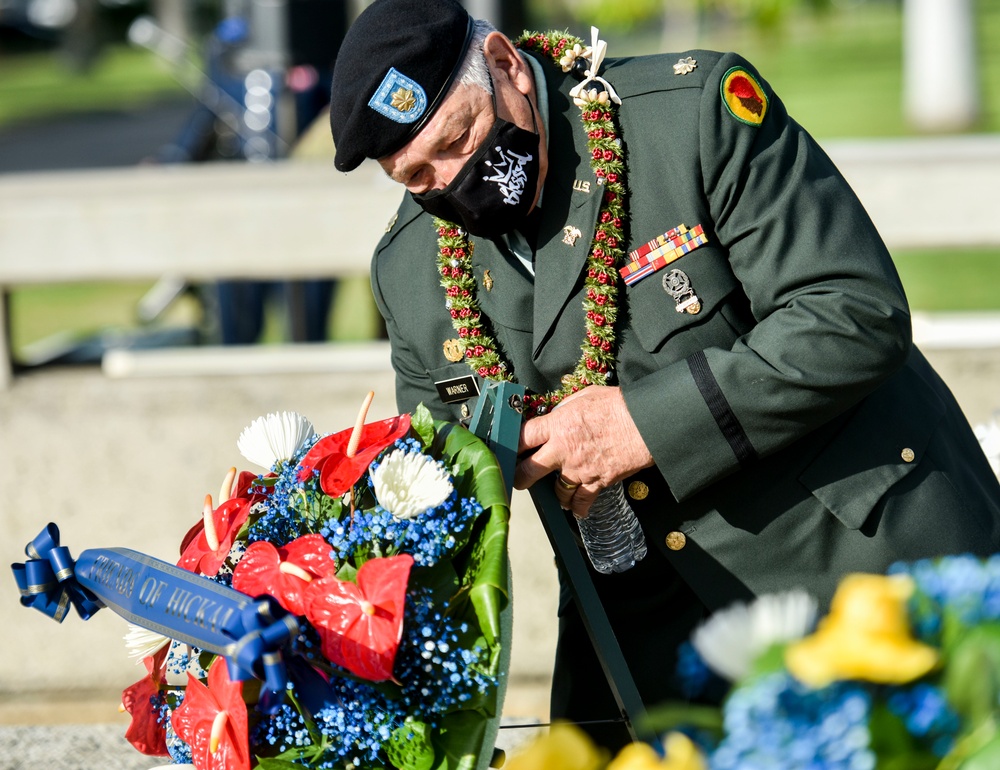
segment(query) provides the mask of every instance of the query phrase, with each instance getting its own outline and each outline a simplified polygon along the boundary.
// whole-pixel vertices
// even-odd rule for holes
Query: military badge
[[[464,344],[458,339],[448,339],[443,344],[443,352],[445,357],[448,361],[455,362],[463,361],[464,355]]]
[[[563,228],[564,234],[562,240],[563,243],[570,246],[575,246],[576,242],[582,235],[581,230],[574,226],[568,225]]]
[[[682,223],[629,253],[629,262],[619,270],[626,285],[631,286],[646,277],[656,272],[677,259],[709,241],[701,224],[689,229]]]
[[[367,105],[372,109],[395,122],[405,124],[416,122],[426,112],[428,101],[424,89],[417,83],[391,67]]]
[[[689,56],[680,59],[673,66],[673,68],[675,75],[685,75],[689,74],[697,67],[697,63],[695,59]]]
[[[675,309],[678,313],[685,312],[692,315],[698,314],[702,308],[700,300],[694,292],[689,277],[682,270],[674,269],[663,276],[662,284],[664,289],[675,301]]]
[[[732,67],[723,78],[720,89],[722,98],[727,109],[732,116],[741,122],[754,126],[760,125],[765,117],[768,105],[768,99],[763,89],[754,77],[745,69],[741,67]]]
[[[489,270],[488,269],[484,271],[483,278],[483,285],[487,292],[491,292],[494,284],[494,280]]]

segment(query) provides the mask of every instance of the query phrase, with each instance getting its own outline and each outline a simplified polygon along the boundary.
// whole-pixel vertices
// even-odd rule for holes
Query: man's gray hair
[[[473,35],[455,80],[455,85],[473,85],[482,88],[488,93],[493,94],[492,80],[490,76],[483,50],[486,37],[496,29],[489,21],[478,19],[474,21]]]

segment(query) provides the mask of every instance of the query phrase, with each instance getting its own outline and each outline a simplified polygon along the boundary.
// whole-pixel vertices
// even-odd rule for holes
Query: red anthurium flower
[[[247,709],[242,697],[242,683],[230,681],[224,658],[219,657],[212,665],[209,671],[207,687],[190,673],[183,704],[172,714],[172,724],[177,735],[191,746],[193,764],[200,770],[249,770],[250,764]]]
[[[326,577],[335,573],[338,566],[331,556],[331,547],[320,534],[310,534],[299,538],[283,547],[277,548],[270,543],[262,541],[251,544],[239,562],[233,576],[233,588],[243,593],[255,597],[265,593],[272,596],[287,610],[296,615],[305,615],[304,591],[313,579]]]
[[[311,582],[305,592],[306,615],[321,637],[323,654],[330,661],[369,681],[391,680],[394,661],[401,637],[407,584],[413,559],[408,553],[397,556],[373,559],[365,563],[358,571],[356,584],[332,576]]]
[[[160,714],[159,707],[154,704],[152,699],[159,694],[159,688],[165,674],[165,663],[169,644],[153,655],[142,659],[149,674],[122,692],[122,707],[133,717],[125,735],[126,739],[141,753],[152,756],[168,756],[165,725],[159,721]]]
[[[192,538],[184,550],[176,566],[211,577],[216,575],[229,553],[236,535],[248,517],[250,508],[249,500],[242,498],[233,498],[221,504],[218,508],[212,509],[211,496],[206,496],[205,505],[204,526],[198,534]],[[206,528],[211,525],[211,532]]]
[[[266,499],[270,493],[270,488],[263,488],[256,484],[259,475],[249,471],[242,471],[236,481],[232,497],[245,499],[250,507]],[[180,551],[182,555],[190,544],[204,529],[204,519],[202,518],[190,528],[182,540]],[[276,474],[270,473],[265,476],[273,476]]]
[[[409,413],[380,421],[366,424],[362,428],[357,450],[351,458],[346,455],[353,429],[346,430],[324,437],[313,446],[301,461],[300,482],[309,477],[314,469],[319,470],[321,487],[326,494],[336,498],[348,491],[366,471],[369,465],[383,449],[408,433],[410,426]]]

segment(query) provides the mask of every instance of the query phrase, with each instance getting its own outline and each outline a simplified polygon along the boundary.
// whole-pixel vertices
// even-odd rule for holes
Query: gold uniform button
[[[647,485],[640,481],[632,481],[628,487],[628,495],[634,500],[643,500],[649,495],[649,489]]]
[[[904,462],[909,463],[913,462],[915,458],[915,454],[913,450],[907,447],[901,451],[901,457]]]
[[[684,548],[686,544],[686,538],[685,534],[679,531],[673,531],[668,533],[665,539],[665,543],[670,550],[678,551]]]

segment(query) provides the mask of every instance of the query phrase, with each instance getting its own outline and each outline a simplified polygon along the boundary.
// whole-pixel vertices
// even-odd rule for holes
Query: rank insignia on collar
[[[445,358],[451,362],[458,362],[463,360],[464,356],[464,347],[462,343],[459,339],[448,339],[443,344],[443,350]]]
[[[723,101],[729,113],[740,122],[753,126],[758,126],[763,122],[768,106],[768,98],[760,84],[746,69],[737,66],[728,70],[722,80],[720,88]]]
[[[691,73],[697,66],[696,60],[692,57],[689,56],[679,59],[677,63],[673,65],[673,68],[675,75],[686,75]]]
[[[385,233],[387,234],[391,232],[396,223],[398,219],[398,211],[391,218],[388,222],[385,228]]]
[[[570,246],[575,246],[576,242],[582,235],[581,230],[574,226],[568,225],[563,228],[564,234],[562,240],[563,243]]]
[[[490,271],[488,270],[484,270],[483,279],[483,285],[487,292],[491,292],[494,284],[494,280],[491,275]]]
[[[626,285],[631,286],[709,241],[700,224],[690,229],[681,224],[634,250],[629,253],[629,262],[619,270]]]

